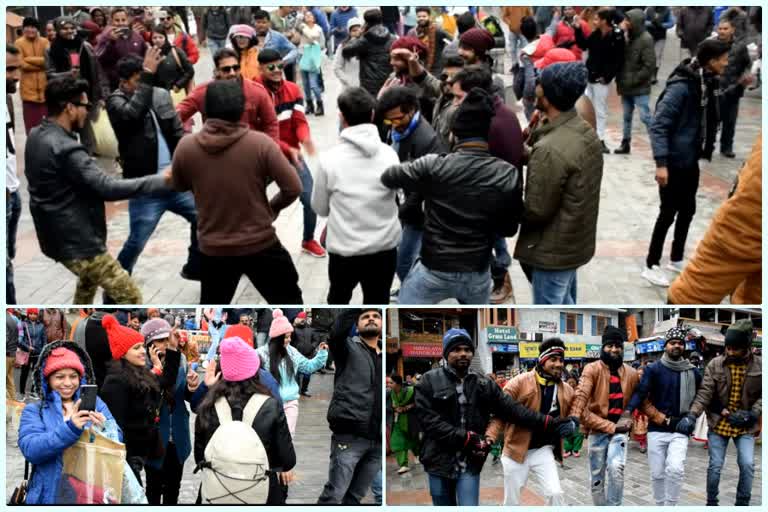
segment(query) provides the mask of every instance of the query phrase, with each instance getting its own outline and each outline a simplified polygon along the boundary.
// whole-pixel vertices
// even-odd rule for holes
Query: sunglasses
[[[219,70],[224,73],[236,72],[240,71],[241,67],[239,64],[235,64],[237,65],[219,67]]]
[[[282,70],[284,69],[284,65],[283,63],[279,63],[277,64],[270,64],[266,66],[267,70],[270,71]]]
[[[393,125],[397,126],[401,125],[404,121],[406,117],[405,115],[393,118],[387,118],[383,120],[383,124],[387,126],[391,126]]]

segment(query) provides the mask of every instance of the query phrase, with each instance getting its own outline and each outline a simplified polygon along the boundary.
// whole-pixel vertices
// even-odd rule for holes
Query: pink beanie
[[[261,362],[257,352],[239,337],[231,337],[223,340],[220,345],[220,366],[224,380],[232,382],[240,382],[251,378],[258,372]]]
[[[273,316],[273,320],[270,328],[269,335],[270,339],[293,332],[294,330],[292,326],[288,320],[280,309],[275,309],[272,314]]]

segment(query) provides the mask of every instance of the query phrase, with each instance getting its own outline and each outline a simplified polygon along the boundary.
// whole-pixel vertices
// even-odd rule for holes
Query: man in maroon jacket
[[[95,51],[97,58],[109,80],[110,91],[117,90],[119,83],[119,78],[117,72],[117,63],[123,57],[133,54],[143,58],[147,49],[147,45],[142,35],[131,28],[127,10],[123,7],[114,7],[110,14],[110,25],[104,29],[98,38]]]

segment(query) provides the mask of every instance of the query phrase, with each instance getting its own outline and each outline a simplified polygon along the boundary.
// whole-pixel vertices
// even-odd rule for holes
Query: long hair
[[[130,387],[133,390],[142,395],[152,392],[159,393],[161,390],[159,381],[156,375],[145,367],[141,367],[128,363],[124,358],[117,360],[112,360],[107,364],[108,374],[113,372],[118,373]]]
[[[213,419],[217,417],[215,409],[215,403],[221,397],[225,397],[232,408],[237,407],[244,408],[251,396],[257,393],[269,396],[272,396],[268,389],[259,381],[258,373],[251,378],[243,381],[233,382],[221,380],[210,389],[197,410],[198,419],[203,430],[209,430],[213,429],[214,425]]]
[[[268,347],[270,362],[270,372],[280,385],[282,384],[280,372],[280,365],[284,362],[288,379],[294,379],[294,368],[292,360],[285,345],[284,336],[272,337],[269,341]]]

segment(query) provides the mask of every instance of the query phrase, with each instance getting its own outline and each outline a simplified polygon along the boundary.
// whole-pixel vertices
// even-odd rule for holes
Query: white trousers
[[[647,436],[648,442],[648,455],[654,499],[657,506],[675,506],[679,501],[682,483],[684,478],[684,470],[688,444],[688,437],[678,433],[654,432],[648,432]]]
[[[608,85],[597,83],[588,83],[586,91],[586,95],[592,102],[595,110],[596,120],[596,129],[598,137],[602,141],[604,141],[607,116],[607,100],[610,89]]]
[[[548,505],[557,506],[565,505],[563,494],[552,446],[548,445],[537,449],[529,450],[522,465],[505,455],[501,457],[503,467],[505,495],[504,506],[515,506],[520,504],[520,497],[523,487],[528,479],[529,473],[533,473],[537,477],[544,490],[544,494],[547,499]]]

